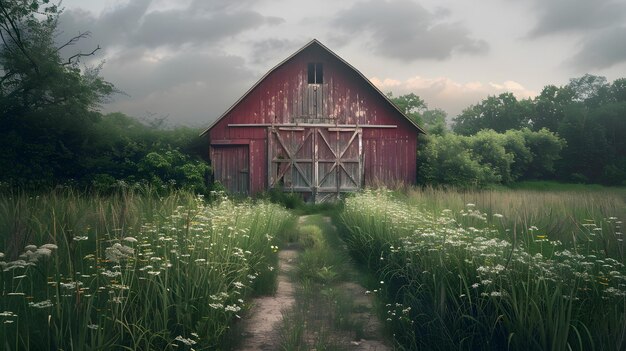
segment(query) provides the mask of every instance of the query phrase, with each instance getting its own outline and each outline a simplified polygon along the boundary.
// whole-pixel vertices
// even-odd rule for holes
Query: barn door
[[[248,145],[214,145],[212,148],[212,158],[215,180],[220,182],[230,193],[237,194],[249,194],[249,154]]]
[[[268,184],[270,188],[281,188],[287,191],[303,192],[312,197],[314,201],[321,201],[339,196],[341,192],[351,192],[361,188],[363,171],[362,164],[361,129],[355,128],[316,128],[291,127],[287,128],[269,128],[268,163]]]
[[[354,192],[361,188],[362,182],[362,137],[361,129],[355,128],[317,128],[316,131],[316,157],[317,173],[316,182],[317,186],[316,193],[316,201],[323,201],[329,198],[339,197],[340,193],[345,192]]]
[[[312,129],[298,128],[288,128],[270,128],[268,138],[269,142],[268,151],[269,168],[268,176],[269,188],[282,188],[286,190],[300,192],[310,192],[314,185],[314,163],[313,159],[314,147],[314,137]]]

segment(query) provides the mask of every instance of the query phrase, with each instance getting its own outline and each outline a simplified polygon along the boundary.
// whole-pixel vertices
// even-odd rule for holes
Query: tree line
[[[61,57],[60,50],[88,37],[89,33],[82,33],[62,44],[55,43],[60,8],[46,0],[0,0],[0,37],[2,41],[0,54],[0,188],[35,190],[64,185],[107,191],[139,184],[149,185],[159,189],[180,188],[191,188],[198,191],[206,191],[206,178],[210,168],[203,158],[207,151],[206,140],[198,138],[199,130],[185,127],[163,128],[162,120],[141,121],[120,113],[103,114],[98,110],[117,90],[99,75],[100,67],[80,67],[80,59],[94,54],[98,47],[87,53],[77,52],[68,57]]]
[[[594,183],[609,185],[626,185],[626,78],[621,78],[609,83],[605,77],[587,74],[581,77],[573,78],[565,86],[546,85],[537,97],[519,100],[511,93],[490,96],[480,102],[465,109],[453,121],[451,128],[446,127],[445,114],[440,110],[428,110],[424,101],[413,94],[390,98],[408,115],[426,128],[429,133],[423,140],[418,151],[419,181],[427,184],[482,185],[493,183],[509,183],[521,180],[555,180],[567,182]]]

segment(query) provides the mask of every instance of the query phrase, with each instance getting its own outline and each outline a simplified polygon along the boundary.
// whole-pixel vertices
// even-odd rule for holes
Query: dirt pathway
[[[341,299],[349,301],[350,311],[343,311],[342,318],[357,326],[358,332],[352,329],[339,328],[331,322],[338,314],[333,307],[328,308],[330,300],[320,292],[321,287],[317,287],[314,294],[303,300],[302,286],[297,286],[291,281],[290,272],[294,271],[299,251],[289,247],[279,252],[279,270],[277,291],[275,295],[256,298],[253,301],[253,306],[242,326],[244,340],[240,344],[239,351],[268,351],[279,350],[286,338],[295,335],[294,330],[301,330],[301,344],[295,348],[299,349],[306,344],[309,350],[324,349],[329,346],[334,350],[367,351],[389,351],[393,349],[384,340],[382,324],[375,315],[373,296],[351,278],[356,274],[351,263],[341,265],[342,274],[348,278],[325,285]],[[328,217],[322,217],[320,226],[333,235],[336,230]],[[307,224],[306,216],[299,217],[298,226],[300,227]],[[340,252],[331,249],[334,255]],[[324,341],[319,341],[322,333]]]
[[[274,296],[264,296],[253,299],[253,305],[250,316],[247,318],[243,327],[244,333],[243,332],[244,339],[239,350],[244,351],[268,351],[278,350],[280,346],[280,327],[284,312],[291,309],[295,302],[294,292],[295,288],[287,274],[293,269],[294,261],[298,255],[296,249],[284,249],[279,252],[279,270],[277,291]]]

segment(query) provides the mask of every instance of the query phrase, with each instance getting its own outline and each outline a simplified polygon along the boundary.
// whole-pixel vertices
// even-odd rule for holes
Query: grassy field
[[[523,190],[464,191],[428,189],[412,190],[400,195],[384,190],[364,192],[346,200],[345,208],[338,221],[341,233],[355,259],[381,282],[372,291],[387,303],[386,319],[400,349],[426,349],[441,350],[460,349],[617,350],[626,348],[626,275],[622,224],[626,217],[625,189],[600,189],[585,191],[545,191]]]
[[[182,191],[161,198],[149,191],[106,196],[86,195],[65,190],[33,197],[22,194],[0,196],[0,350],[163,349],[228,349],[233,324],[244,317],[253,295],[273,292],[276,286],[277,248],[287,240],[298,241],[305,249],[296,268],[300,309],[286,314],[283,346],[303,345],[304,324],[315,330],[315,323],[298,323],[298,318],[321,319],[309,311],[328,311],[323,317],[337,322],[334,328],[360,334],[358,323],[347,323],[351,300],[329,288],[344,278],[341,267],[348,260],[335,250],[346,245],[352,257],[369,277],[368,293],[377,296],[383,318],[399,349],[617,350],[626,348],[626,273],[622,225],[626,217],[626,189],[567,186],[551,191],[540,190],[537,184],[527,184],[518,189],[464,191],[433,189],[407,189],[403,193],[373,189],[347,198],[342,206],[296,207],[295,212],[323,211],[334,214],[341,242],[328,223],[313,215],[294,232],[294,214],[265,200],[234,202],[218,194],[210,201]]]
[[[231,324],[248,308],[249,297],[254,294],[271,292],[275,287],[277,252],[282,234],[294,218],[282,207],[264,202],[235,204],[227,199],[216,199],[210,204],[190,193],[178,192],[162,198],[150,193],[129,193],[109,197],[85,196],[68,190],[35,197],[17,195],[0,197],[0,266],[0,341],[2,350],[35,349],[39,350],[126,349],[160,350],[211,349],[223,346]]]

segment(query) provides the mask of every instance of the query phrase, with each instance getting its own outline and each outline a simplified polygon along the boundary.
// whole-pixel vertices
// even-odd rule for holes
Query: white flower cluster
[[[113,262],[119,262],[124,259],[127,259],[133,256],[135,250],[131,247],[126,246],[119,243],[116,243],[111,246],[105,249],[105,254],[107,259]]]

